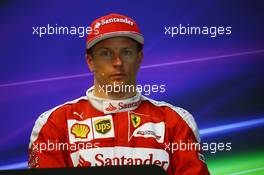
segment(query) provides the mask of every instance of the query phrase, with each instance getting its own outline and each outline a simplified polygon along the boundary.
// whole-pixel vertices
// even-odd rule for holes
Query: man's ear
[[[89,68],[91,72],[94,72],[94,64],[92,56],[90,54],[86,54],[86,61]]]

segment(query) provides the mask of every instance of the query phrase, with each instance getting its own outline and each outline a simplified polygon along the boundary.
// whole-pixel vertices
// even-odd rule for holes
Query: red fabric
[[[36,168],[67,167],[93,166],[96,164],[98,166],[132,164],[140,163],[138,164],[156,164],[163,167],[169,175],[205,175],[209,174],[206,164],[198,158],[199,151],[194,150],[178,151],[173,152],[170,150],[166,150],[166,144],[183,142],[196,143],[197,141],[193,131],[179,113],[168,106],[159,106],[154,104],[147,100],[142,100],[140,104],[136,109],[110,114],[106,114],[94,108],[88,100],[82,99],[79,101],[63,105],[52,111],[44,113],[37,121],[35,125],[36,128],[40,127],[39,133],[35,128],[31,134],[37,137],[32,140],[29,151],[29,168]],[[70,134],[77,133],[74,129],[75,125],[69,128],[71,119],[77,126],[83,126],[83,131],[87,131],[87,134],[94,138],[89,141],[94,147],[95,143],[99,143],[99,148],[97,152],[92,148],[88,148],[86,153],[79,150],[49,151],[47,150],[40,152],[33,147],[39,143],[46,143],[50,141],[70,144]],[[109,116],[112,121],[113,127],[110,127],[109,120],[95,120],[92,124],[106,124],[104,125],[97,125],[97,129],[103,131],[100,136],[104,137],[113,130],[115,137],[103,138],[95,138],[96,133],[95,128],[81,124],[82,121],[88,121],[94,119],[99,116]],[[163,122],[165,123],[164,132],[164,137],[163,141],[157,131],[156,135],[150,132],[135,132],[135,130],[141,127],[145,124],[149,124],[154,127]],[[80,135],[80,137],[87,139],[88,135]],[[133,133],[141,134],[143,136],[133,136]],[[162,159],[168,155],[169,160]],[[104,126],[104,132],[100,126]],[[112,148],[118,151],[111,151]],[[118,152],[121,150],[126,150],[123,152]],[[160,156],[160,159],[154,156]],[[79,155],[76,157],[73,155]],[[77,154],[79,152],[83,153]]]
[[[143,37],[140,31],[138,26],[134,20],[126,16],[118,14],[108,14],[110,15],[103,16],[99,18],[92,22],[93,23],[89,26],[95,31],[90,33],[87,38],[87,42],[88,46],[91,42],[93,45],[97,43],[92,43],[97,39],[103,37],[109,34],[116,36],[120,36],[120,32],[128,32],[131,34],[130,38],[134,39],[143,44]],[[133,35],[142,37],[142,42],[140,39],[140,41],[134,38]]]

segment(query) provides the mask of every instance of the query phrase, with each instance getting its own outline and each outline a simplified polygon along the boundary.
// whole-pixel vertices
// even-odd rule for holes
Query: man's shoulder
[[[142,95],[142,100],[147,102],[149,103],[159,110],[160,110],[165,113],[167,113],[168,121],[177,121],[178,119],[181,120],[187,124],[189,128],[193,131],[197,139],[198,141],[200,136],[199,137],[198,128],[196,122],[193,116],[190,112],[185,109],[181,107],[175,106],[171,104],[164,101],[160,101],[154,100],[150,98],[143,96]]]
[[[86,100],[87,102],[87,97],[83,96],[74,100],[66,102],[66,103],[56,106],[53,108],[46,111],[39,116],[35,122],[33,129],[31,134],[29,147],[31,147],[32,143],[36,140],[39,135],[40,131],[44,128],[48,126],[48,128],[52,128],[58,131],[63,130],[60,128],[64,128],[65,117],[68,111],[71,111],[74,106],[76,106],[83,105]],[[51,132],[53,131],[48,131]]]
[[[150,98],[143,96],[142,97],[142,101],[145,101],[149,103],[155,107],[160,108],[158,109],[168,111],[173,113],[174,112],[175,112],[183,118],[187,117],[189,117],[187,116],[192,114],[188,112],[188,111],[181,107],[175,106],[169,103],[164,101],[160,101],[154,100]]]
[[[48,118],[51,114],[55,112],[58,113],[64,113],[68,111],[66,110],[72,110],[70,109],[76,106],[79,106],[84,105],[87,100],[88,100],[86,96],[81,96],[83,97],[80,97],[76,99],[69,101],[66,102],[62,104],[56,106],[42,113],[39,117],[40,118]]]

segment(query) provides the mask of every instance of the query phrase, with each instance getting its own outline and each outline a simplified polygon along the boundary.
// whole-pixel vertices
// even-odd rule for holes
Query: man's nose
[[[116,66],[121,66],[123,63],[123,61],[120,55],[120,54],[117,53],[117,55],[116,53],[113,59],[113,65]]]

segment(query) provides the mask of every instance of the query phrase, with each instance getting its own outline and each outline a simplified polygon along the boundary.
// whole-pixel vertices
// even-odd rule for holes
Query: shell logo
[[[88,135],[90,131],[90,129],[88,125],[84,124],[74,123],[76,124],[72,125],[71,129],[71,133],[76,137],[74,138],[79,138],[83,139],[87,138]]]

